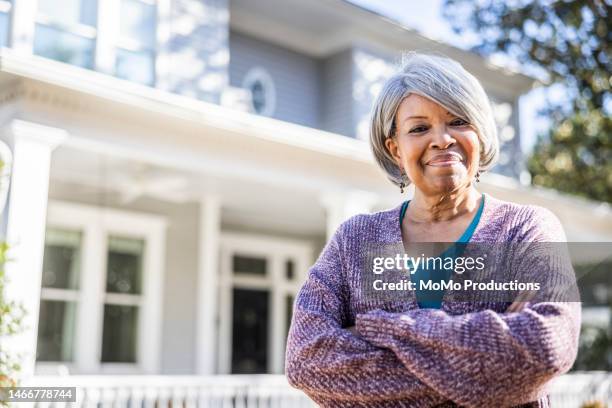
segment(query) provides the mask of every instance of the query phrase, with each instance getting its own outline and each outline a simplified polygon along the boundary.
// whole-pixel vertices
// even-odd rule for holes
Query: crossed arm
[[[373,345],[343,327],[344,305],[339,248],[336,235],[328,244],[315,265],[310,269],[308,278],[296,298],[293,317],[287,343],[285,371],[290,384],[301,389],[315,401],[323,405],[349,403],[352,407],[362,403],[366,406],[393,406],[393,400],[411,400],[424,406],[431,406],[447,400],[417,378],[405,367],[391,350]]]
[[[288,338],[286,360],[286,375],[291,385],[302,390],[320,404],[364,403],[368,406],[385,406],[399,400],[430,406],[450,400],[466,406],[509,406],[539,399],[543,384],[553,377],[568,371],[575,359],[580,328],[580,302],[564,302],[514,303],[508,313],[502,314],[489,310],[455,316],[433,309],[419,309],[401,313],[392,313],[379,310],[357,316],[355,329],[345,329],[348,301],[342,269],[342,254],[336,233],[312,268],[295,302],[293,319]]]
[[[286,367],[287,378],[292,385],[301,389],[315,401],[331,399],[341,401],[368,402],[378,402],[402,399],[428,400],[439,403],[445,400],[440,396],[436,396],[432,389],[410,373],[391,350],[378,347],[340,327],[330,318],[314,312],[296,312],[292,332],[288,344]],[[314,335],[303,334],[306,331],[315,327],[318,333]]]
[[[402,314],[377,311],[357,316],[356,328],[362,336],[372,344],[392,350],[408,370],[437,392],[458,403],[467,406],[510,406],[536,400],[541,397],[542,385],[553,377],[569,370],[576,356],[580,322],[580,303],[545,303],[528,305],[523,311],[503,314],[488,310],[453,317],[440,310],[430,309],[412,310]]]

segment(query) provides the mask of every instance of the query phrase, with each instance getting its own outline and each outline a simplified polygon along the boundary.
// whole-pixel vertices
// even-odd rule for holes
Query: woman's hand
[[[532,291],[522,291],[508,308],[505,313],[519,312],[522,311],[529,302],[534,297],[536,292]]]

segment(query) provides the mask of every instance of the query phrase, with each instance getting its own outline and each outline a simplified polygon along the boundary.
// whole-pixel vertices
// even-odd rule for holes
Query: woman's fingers
[[[510,313],[513,312],[518,312],[522,310],[534,297],[536,293],[535,291],[521,291],[517,296],[513,302],[506,311]]]

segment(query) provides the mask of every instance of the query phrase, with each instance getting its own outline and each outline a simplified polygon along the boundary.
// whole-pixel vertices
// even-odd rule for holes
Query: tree
[[[564,101],[553,103],[542,113],[551,116],[551,129],[548,135],[540,135],[528,163],[533,183],[598,200],[612,202],[612,127],[610,115],[612,108],[610,90],[612,83],[609,43],[612,39],[609,23],[612,7],[609,1],[580,0],[576,1],[542,1],[446,0],[442,11],[458,34],[475,33],[480,41],[472,49],[483,55],[506,54],[533,71],[545,73],[549,84],[562,85],[567,94]]]
[[[7,243],[2,242],[0,245],[0,339],[5,339],[9,336],[19,333],[22,329],[22,320],[25,312],[22,306],[13,301],[6,299],[5,293],[6,277],[4,271],[4,266],[8,249]],[[11,387],[16,385],[16,376],[20,369],[19,358],[11,354],[0,345],[0,387]]]

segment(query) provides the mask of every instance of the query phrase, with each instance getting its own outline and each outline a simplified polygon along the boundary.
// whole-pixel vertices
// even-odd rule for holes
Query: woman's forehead
[[[447,116],[453,115],[448,109],[430,99],[417,94],[409,94],[400,104],[398,108],[398,116],[401,118],[406,119],[413,116],[420,117],[426,117],[442,115]]]

